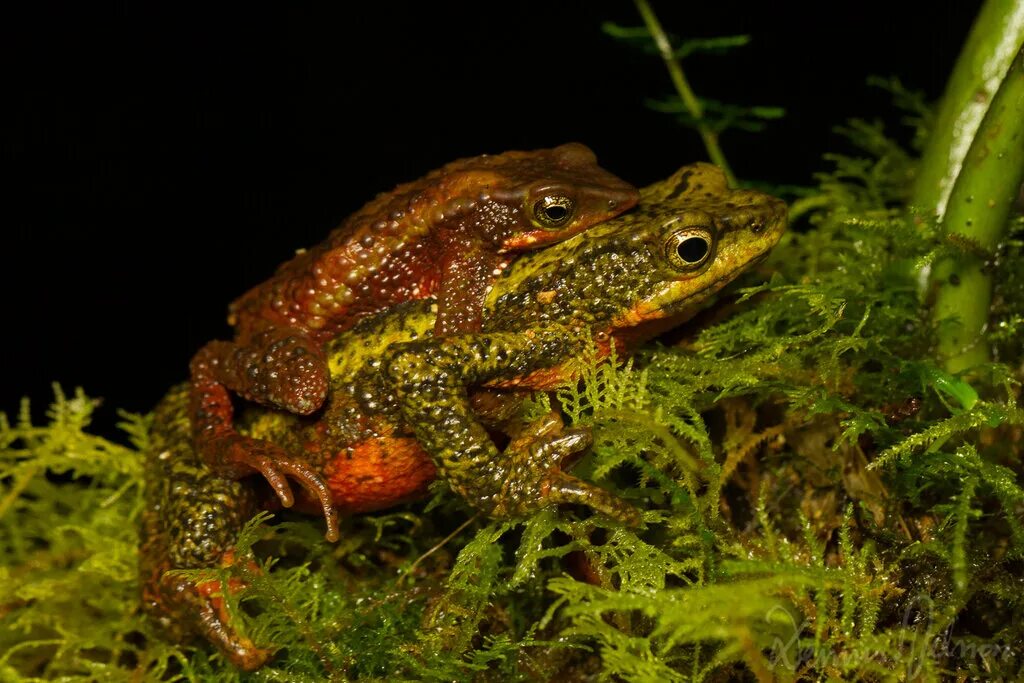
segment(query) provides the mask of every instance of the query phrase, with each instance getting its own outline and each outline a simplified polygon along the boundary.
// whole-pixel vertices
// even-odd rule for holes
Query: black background
[[[671,87],[662,63],[603,35],[601,21],[640,25],[632,2],[549,1],[504,3],[335,3],[318,9],[287,2],[262,7],[141,3],[101,6],[94,3],[40,4],[3,22],[7,70],[3,157],[14,178],[3,230],[0,410],[11,413],[26,395],[40,414],[50,398],[52,380],[106,399],[98,427],[109,434],[114,407],[147,411],[170,384],[185,377],[189,358],[206,340],[231,334],[224,320],[227,302],[264,278],[297,247],[312,245],[371,196],[460,156],[581,141],[595,149],[603,166],[640,186],[705,155],[696,134],[644,106],[644,98],[668,95]],[[750,33],[753,43],[726,56],[697,55],[685,63],[697,93],[734,103],[785,106],[788,116],[758,135],[729,132],[722,144],[739,177],[800,184],[826,166],[821,153],[845,149],[832,128],[848,117],[883,118],[898,127],[887,95],[865,85],[867,75],[893,76],[937,99],[979,4],[968,0],[824,2],[652,2],[667,29],[686,38]]]

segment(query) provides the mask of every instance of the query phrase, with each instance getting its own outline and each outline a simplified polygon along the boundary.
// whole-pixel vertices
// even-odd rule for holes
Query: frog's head
[[[569,143],[555,148],[524,153],[507,153],[503,156],[514,160],[499,185],[490,190],[490,198],[508,207],[520,216],[521,229],[502,238],[501,251],[519,251],[558,242],[620,214],[635,206],[639,199],[639,192],[631,185],[598,166],[596,157],[590,149],[580,143]]]
[[[787,225],[787,207],[781,200],[755,190],[730,190],[723,172],[716,166],[701,163],[685,167],[666,180],[644,189],[642,202],[658,202],[646,216],[640,212],[633,220],[643,222],[635,237],[641,241],[654,276],[647,288],[641,287],[632,298],[627,295],[622,300],[624,305],[612,321],[613,329],[631,328],[650,321],[666,319],[675,320],[691,315],[696,307],[733,280],[746,269],[764,259],[781,237]]]
[[[588,325],[597,332],[630,336],[637,327],[652,328],[647,323],[663,321],[654,328],[667,327],[692,313],[695,308],[753,264],[764,258],[781,237],[786,225],[786,204],[759,191],[729,189],[722,171],[710,164],[692,164],[677,171],[672,177],[641,190],[641,204],[635,211],[596,227],[568,241],[519,258],[496,284],[488,299],[488,327],[557,322]]]

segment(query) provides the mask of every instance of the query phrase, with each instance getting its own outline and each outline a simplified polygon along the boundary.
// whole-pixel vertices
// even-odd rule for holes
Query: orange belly
[[[343,514],[367,512],[383,509],[423,497],[429,485],[436,477],[436,469],[430,458],[414,438],[382,437],[365,441],[353,448],[351,453],[340,453],[326,464],[325,477],[339,512]]]

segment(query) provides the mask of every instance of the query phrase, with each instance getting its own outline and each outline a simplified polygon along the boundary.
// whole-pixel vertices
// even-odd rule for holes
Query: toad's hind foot
[[[639,510],[629,503],[608,491],[559,470],[551,473],[541,485],[540,497],[549,504],[562,503],[572,503],[586,506],[628,526],[639,527],[643,520]]]
[[[340,538],[338,515],[330,489],[319,473],[307,464],[290,457],[287,452],[273,444],[234,433],[210,439],[199,439],[199,450],[214,463],[213,468],[235,479],[255,471],[259,472],[267,481],[284,507],[291,507],[294,503],[294,496],[288,478],[297,481],[321,507],[326,523],[325,538],[332,543]]]
[[[225,588],[220,581],[210,580],[195,584],[182,576],[164,575],[159,581],[159,610],[164,618],[185,619],[193,624],[195,629],[212,644],[235,666],[245,671],[255,671],[264,665],[274,654],[274,650],[258,647],[247,637],[239,633],[231,624],[231,619],[220,591]],[[238,581],[229,581],[225,589],[235,592],[243,589],[245,585]]]
[[[235,551],[239,531],[257,510],[257,497],[250,486],[235,479],[216,476],[195,451],[192,428],[187,418],[190,388],[183,384],[169,393],[155,409],[150,438],[151,446],[145,457],[146,505],[141,518],[139,565],[144,610],[177,641],[192,635],[200,635],[210,641],[233,665],[246,670],[256,670],[272,656],[273,650],[257,646],[236,628],[236,614],[229,613],[224,595],[237,595],[244,588],[247,578],[261,571],[254,560]],[[220,571],[209,578],[200,579],[170,570],[211,570],[217,567],[235,569],[226,581],[220,580]]]

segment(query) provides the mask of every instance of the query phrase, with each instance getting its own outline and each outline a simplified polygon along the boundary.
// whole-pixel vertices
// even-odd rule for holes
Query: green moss
[[[429,505],[348,519],[339,545],[323,543],[316,519],[254,520],[242,536],[243,553],[254,546],[262,571],[233,567],[251,586],[232,602],[252,639],[281,648],[270,666],[255,675],[241,675],[200,643],[170,643],[138,613],[135,526],[141,503],[140,451],[146,447],[145,419],[125,417],[131,447],[114,444],[87,434],[92,400],[58,394],[45,426],[30,425],[27,414],[0,429],[0,544],[0,670],[4,679],[127,680],[187,679],[528,680],[595,676],[600,680],[701,680],[723,676],[790,679],[825,676],[864,680],[1019,675],[1022,604],[1016,585],[1022,567],[1024,490],[1019,479],[1024,412],[1017,405],[1021,362],[1019,329],[996,325],[1003,361],[969,383],[943,372],[933,361],[932,331],[907,264],[933,258],[944,244],[896,206],[877,205],[898,193],[911,157],[885,154],[856,161],[836,158],[836,171],[820,178],[821,201],[804,231],[793,231],[748,283],[762,281],[718,302],[714,325],[690,325],[675,347],[652,347],[624,363],[590,364],[582,385],[562,388],[555,398],[570,422],[594,426],[595,449],[575,470],[645,507],[646,528],[634,531],[576,511],[544,511],[520,523],[475,521],[458,531],[469,513],[441,487]],[[1002,318],[1017,316],[1019,281],[997,277]],[[878,131],[854,125],[849,134],[874,140]],[[208,570],[197,576],[229,578],[228,570]],[[523,416],[548,409],[545,396]]]

